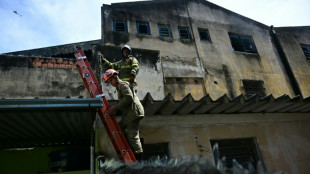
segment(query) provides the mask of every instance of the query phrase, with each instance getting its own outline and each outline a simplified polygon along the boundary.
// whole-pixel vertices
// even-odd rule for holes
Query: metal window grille
[[[301,47],[307,59],[310,60],[310,46],[306,45],[301,45]]]
[[[149,23],[145,22],[137,22],[137,33],[139,34],[146,35],[150,35],[150,32]]]
[[[265,95],[265,91],[263,81],[255,80],[242,80],[243,85],[245,92],[248,97],[256,94],[260,97],[264,97]]]
[[[160,25],[158,26],[159,30],[159,35],[162,37],[167,37],[171,38],[172,36],[170,28],[168,25]]]
[[[113,23],[113,31],[116,32],[126,33],[128,32],[127,29],[127,22],[122,20],[114,20]]]
[[[198,29],[199,35],[201,40],[210,41],[211,41],[208,30],[204,29]]]
[[[257,163],[258,161],[262,161],[262,157],[261,157],[259,148],[255,138],[244,138],[240,139],[227,139],[215,140],[211,140],[211,145],[213,148],[215,144],[218,144],[219,158],[222,159],[225,155],[226,163],[226,167],[231,168],[232,168],[233,164],[233,159],[234,159],[240,164],[244,167],[246,168],[248,167],[248,163],[251,163],[256,169]]]
[[[157,143],[155,144],[143,144],[143,148],[144,152],[143,157],[144,155],[144,159],[148,159],[152,157],[156,157],[159,156],[161,158],[165,156],[168,156],[166,157],[170,158],[169,149],[169,144],[167,143]]]
[[[179,27],[179,31],[180,39],[187,39],[187,40],[191,39],[189,31],[190,30],[186,27]]]

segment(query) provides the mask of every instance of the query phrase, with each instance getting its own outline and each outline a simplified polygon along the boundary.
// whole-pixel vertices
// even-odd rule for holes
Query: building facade
[[[26,147],[27,141],[33,141],[32,146],[41,138],[50,135],[44,142],[54,147],[56,143],[62,142],[66,144],[79,136],[72,131],[72,136],[61,136],[62,128],[55,132],[47,126],[44,134],[33,137],[31,133],[41,129],[36,118],[42,117],[42,122],[50,121],[54,125],[63,122],[69,125],[68,117],[74,119],[76,112],[70,108],[84,102],[82,98],[90,98],[75,68],[74,46],[79,45],[83,48],[98,78],[105,70],[96,52],[101,51],[110,62],[122,59],[120,47],[127,43],[132,47],[134,56],[139,60],[140,70],[137,76],[138,95],[145,109],[146,117],[141,121],[140,135],[144,141],[145,158],[155,155],[166,156],[170,158],[186,158],[194,155],[214,159],[213,147],[219,146],[219,155],[231,167],[234,158],[244,166],[250,163],[255,167],[259,161],[268,173],[279,171],[290,173],[310,173],[310,153],[308,149],[310,142],[310,69],[310,27],[278,27],[268,26],[203,0],[155,0],[140,2],[116,3],[109,5],[102,4],[101,11],[102,37],[98,40],[17,52],[0,55],[1,71],[0,79],[7,82],[0,87],[3,114],[0,115],[3,123],[1,142],[14,142],[0,144],[1,149],[21,147]],[[56,113],[62,113],[58,119],[50,119],[48,115],[21,109],[26,113],[22,118],[29,122],[16,124],[15,130],[22,124],[28,133],[23,144],[18,144],[18,136],[13,133],[4,134],[9,130],[6,123],[18,122],[20,105],[30,107],[34,101],[24,104],[19,99],[31,99],[35,97],[46,98],[49,105],[51,97],[61,104],[70,103],[70,99],[57,101],[61,98],[76,98],[72,105],[65,109],[54,108]],[[95,131],[83,131],[84,143],[78,145],[94,147],[96,152],[104,153],[108,158],[115,158],[115,153],[99,119],[94,119],[93,114],[87,122],[96,122]],[[117,101],[117,93],[109,86],[102,84],[103,90],[108,100],[113,104]],[[5,157],[10,156],[13,151],[1,150],[0,161],[5,161]],[[9,97],[17,100],[18,105],[14,105],[14,111],[10,110],[10,104]],[[83,108],[85,113],[96,108]],[[28,128],[25,123],[31,124],[32,129]],[[55,142],[52,135],[58,135]],[[77,123],[74,128],[80,126],[81,122]],[[47,170],[47,165],[41,171]],[[91,134],[88,138],[84,134]],[[28,119],[24,116],[31,115]],[[9,171],[8,166],[5,171]]]

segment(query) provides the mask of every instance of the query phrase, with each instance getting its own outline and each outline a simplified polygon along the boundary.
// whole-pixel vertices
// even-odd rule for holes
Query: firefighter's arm
[[[124,96],[122,100],[120,101],[119,102],[117,105],[114,106],[118,109],[119,109],[123,108],[129,105],[133,102],[133,96],[130,88],[128,84],[124,83],[122,83],[120,89],[123,96]]]
[[[113,69],[118,70],[120,66],[119,62],[112,63],[107,60],[99,51],[98,54],[101,58],[102,62],[105,67],[109,69]]]
[[[137,59],[135,58],[133,58],[132,63],[131,67],[132,65],[132,67],[130,79],[130,82],[133,83],[137,74],[138,74],[139,70],[139,63]]]

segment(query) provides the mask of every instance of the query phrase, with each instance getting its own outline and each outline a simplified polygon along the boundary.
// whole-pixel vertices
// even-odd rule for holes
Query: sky
[[[101,8],[102,4],[108,4],[120,2],[136,1],[138,0],[47,0],[0,0],[0,54],[14,51],[18,51],[46,47],[100,39],[101,37]],[[310,4],[310,0],[210,0],[208,1],[269,26],[274,25],[275,27],[292,26],[310,26],[310,15],[309,10]]]

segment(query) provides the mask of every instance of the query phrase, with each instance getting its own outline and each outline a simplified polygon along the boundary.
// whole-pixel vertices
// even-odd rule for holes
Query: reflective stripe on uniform
[[[130,65],[123,65],[123,67],[122,65],[120,69],[123,69],[128,68],[128,69],[133,67]]]
[[[131,79],[129,78],[121,78],[122,81],[129,81]]]

